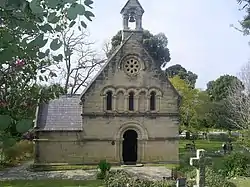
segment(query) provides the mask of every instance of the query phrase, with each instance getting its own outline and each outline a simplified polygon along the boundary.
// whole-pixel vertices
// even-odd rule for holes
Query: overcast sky
[[[235,74],[239,71],[241,66],[249,60],[250,56],[250,47],[248,44],[250,37],[243,36],[241,33],[230,27],[230,24],[237,24],[244,14],[237,9],[241,8],[237,4],[236,0],[139,0],[145,11],[143,18],[143,28],[148,30],[155,34],[161,32],[165,33],[168,38],[171,57],[169,65],[180,64],[187,69],[199,75],[196,87],[201,88],[205,88],[208,81],[215,79],[224,74]],[[96,41],[96,47],[100,49],[105,41],[109,39],[116,34],[118,30],[122,29],[122,18],[119,12],[128,0],[94,0],[94,7],[93,11],[96,17],[92,22],[88,24],[88,28],[91,35],[91,39]]]

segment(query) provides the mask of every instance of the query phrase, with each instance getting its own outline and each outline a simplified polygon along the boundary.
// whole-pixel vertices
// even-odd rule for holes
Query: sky
[[[229,74],[236,75],[240,70],[241,66],[248,62],[250,58],[250,47],[248,43],[250,40],[250,36],[244,36],[238,31],[230,27],[230,23],[239,26],[237,22],[243,18],[244,12],[239,11],[240,6],[238,5],[236,0],[139,0],[145,11],[142,24],[144,28],[155,34],[162,32],[167,36],[169,43],[169,47],[171,58],[169,65],[180,64],[187,69],[197,74],[198,78],[196,85],[197,88],[205,89],[208,81],[217,79],[220,75]],[[88,23],[88,30],[90,34],[90,39],[95,42],[96,48],[100,50],[103,46],[104,42],[110,40],[118,31],[122,29],[122,17],[119,12],[128,0],[94,0],[93,11],[95,15],[93,21]]]

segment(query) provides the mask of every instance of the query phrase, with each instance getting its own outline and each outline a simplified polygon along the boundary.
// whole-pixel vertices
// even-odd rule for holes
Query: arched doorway
[[[123,160],[124,164],[131,165],[136,164],[137,160],[137,141],[138,135],[136,131],[134,130],[128,130],[124,132],[123,137],[123,147],[122,152]]]

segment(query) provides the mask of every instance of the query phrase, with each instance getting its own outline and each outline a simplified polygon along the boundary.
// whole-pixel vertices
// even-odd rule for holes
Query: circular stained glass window
[[[138,74],[138,73],[140,69],[140,64],[138,60],[134,58],[130,58],[130,59],[125,60],[124,65],[124,71],[129,75],[134,75]]]

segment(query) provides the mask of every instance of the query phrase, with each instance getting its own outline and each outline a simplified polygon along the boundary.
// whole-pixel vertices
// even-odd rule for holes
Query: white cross
[[[211,158],[206,158],[205,155],[205,150],[201,149],[198,149],[196,152],[196,157],[192,158],[190,158],[190,165],[196,167],[197,174],[196,179],[196,186],[194,187],[205,187],[205,169],[206,165],[212,165]]]

